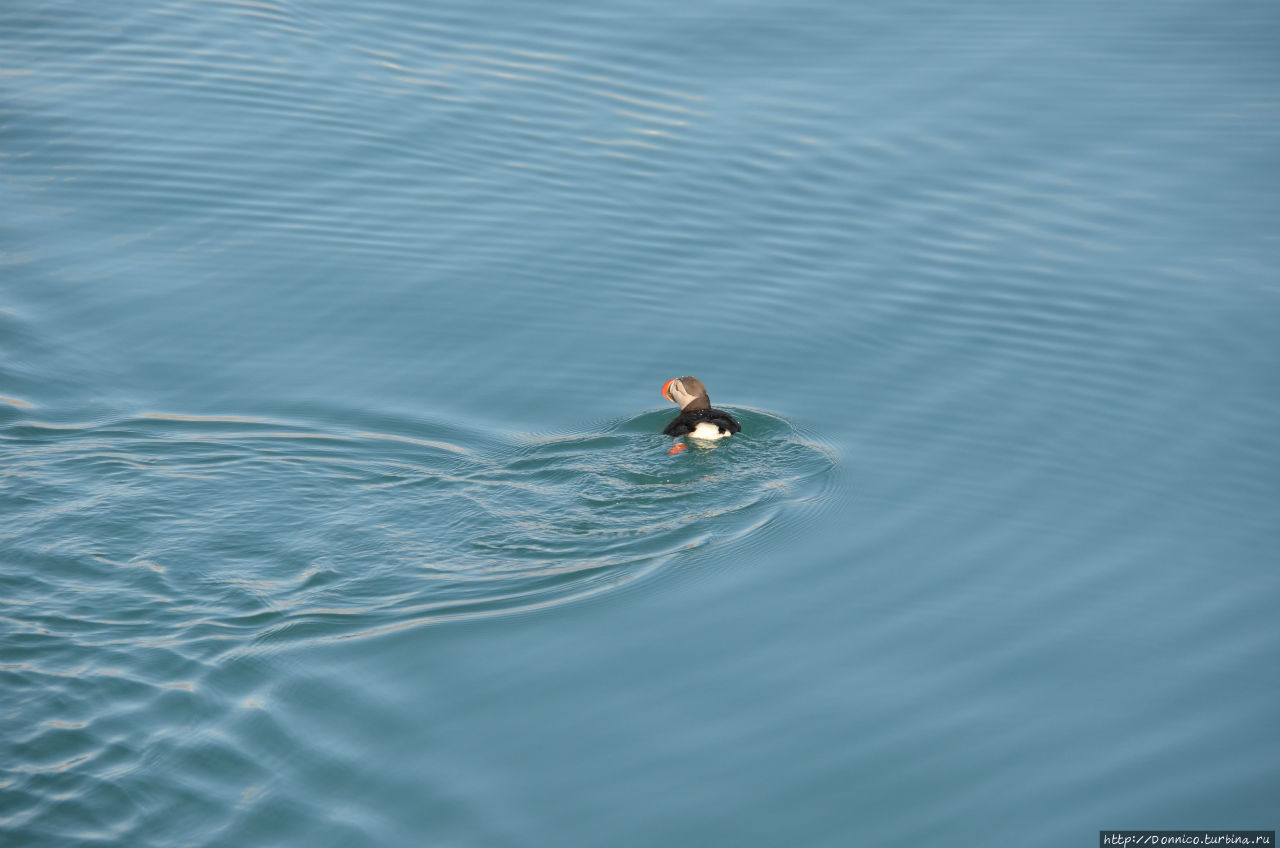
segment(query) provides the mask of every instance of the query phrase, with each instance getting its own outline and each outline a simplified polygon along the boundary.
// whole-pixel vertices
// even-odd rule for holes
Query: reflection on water
[[[631,582],[685,549],[738,538],[771,519],[785,502],[818,499],[823,475],[833,464],[828,451],[798,438],[785,421],[765,413],[747,413],[754,436],[680,458],[668,457],[653,414],[592,434],[502,440],[455,428],[400,425],[413,435],[352,429],[339,432],[302,431],[261,418],[159,414],[79,428],[18,421],[4,430],[5,463],[26,494],[12,503],[16,531],[5,537],[15,554],[35,559],[53,521],[66,533],[58,561],[74,572],[95,575],[82,600],[63,599],[77,609],[129,607],[137,621],[123,633],[106,628],[113,638],[134,633],[139,644],[165,644],[206,661],[254,643],[371,634],[390,628],[542,607]],[[32,578],[27,590],[9,599],[27,609],[62,583],[56,573]],[[81,635],[86,624],[71,617],[65,624]]]
[[[670,458],[658,429],[666,416],[654,412],[589,434],[505,439],[445,426],[398,422],[399,432],[373,432],[359,420],[331,433],[256,417],[157,414],[80,426],[14,420],[0,432],[7,528],[1,537],[10,563],[0,604],[9,631],[5,670],[7,696],[40,724],[19,729],[13,765],[21,791],[10,793],[10,827],[33,820],[48,799],[43,774],[76,776],[69,786],[77,795],[101,792],[164,747],[156,734],[181,733],[185,716],[241,659],[277,649],[385,633],[409,627],[538,610],[627,585],[690,549],[742,539],[799,501],[820,499],[834,464],[829,450],[803,440],[779,417],[748,410],[751,439]],[[256,774],[252,751],[224,740],[205,755],[232,759]],[[127,703],[126,715],[147,716],[146,734],[97,711],[102,703]]]
[[[25,845],[792,844],[1052,844],[1109,826],[1257,826],[1274,808],[1277,569],[1277,289],[1278,9],[1253,3],[1028,3],[575,5],[126,0],[102,7],[56,2],[0,5],[0,763],[0,841]],[[669,457],[656,393],[663,375],[701,373],[745,425],[743,437]]]

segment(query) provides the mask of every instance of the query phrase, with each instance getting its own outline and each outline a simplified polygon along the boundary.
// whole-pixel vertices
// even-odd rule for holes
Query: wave
[[[0,538],[12,564],[3,601],[11,623],[80,645],[169,647],[198,660],[305,640],[345,639],[410,626],[539,609],[625,586],[692,549],[739,540],[768,524],[786,504],[820,497],[835,461],[830,449],[804,438],[785,420],[761,411],[739,410],[749,436],[672,457],[665,453],[670,440],[657,434],[666,413],[651,413],[607,425],[597,432],[553,435],[494,434],[423,422],[352,422],[338,429],[265,418],[156,414],[84,426],[15,421],[0,431],[0,453],[8,470],[0,496],[13,520]],[[58,612],[40,602],[56,593]]]

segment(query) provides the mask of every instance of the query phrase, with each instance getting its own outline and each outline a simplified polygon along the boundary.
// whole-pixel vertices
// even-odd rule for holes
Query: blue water
[[[1280,7],[1264,2],[454,4],[125,0],[113,4],[9,3],[0,9],[0,837],[4,846],[1084,845],[1105,828],[1276,828],[1280,809],[1280,712]],[[662,382],[692,373],[743,423],[741,437],[669,456]]]

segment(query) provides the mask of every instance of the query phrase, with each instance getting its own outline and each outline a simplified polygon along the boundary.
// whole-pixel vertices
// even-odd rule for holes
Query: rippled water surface
[[[0,845],[1081,845],[1105,828],[1276,828],[1280,763],[1280,521],[1280,11],[1270,3],[459,4],[132,1],[6,5],[0,19]],[[670,455],[663,381],[694,373],[744,426],[740,437]]]

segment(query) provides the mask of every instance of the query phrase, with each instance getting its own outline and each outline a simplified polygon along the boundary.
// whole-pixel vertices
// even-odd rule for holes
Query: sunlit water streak
[[[28,622],[80,639],[171,645],[206,660],[249,643],[356,635],[393,627],[546,606],[636,580],[677,552],[709,543],[731,541],[757,527],[788,501],[812,499],[830,452],[794,436],[786,422],[765,413],[746,414],[752,437],[670,458],[663,449],[670,440],[654,433],[665,418],[653,415],[609,427],[599,435],[522,438],[515,442],[426,425],[416,432],[310,431],[255,418],[156,415],[81,428],[17,421],[2,436],[12,528],[3,541],[18,558],[52,555],[87,582],[78,610],[127,608],[129,623],[72,617],[57,625],[38,616]],[[63,580],[48,573],[5,600],[30,614]],[[111,537],[134,521],[145,530],[124,544]],[[59,528],[56,552],[43,543],[55,522]]]
[[[660,429],[670,413],[652,413],[577,435],[511,436],[419,422],[374,421],[326,431],[305,422],[233,416],[150,415],[84,424],[51,425],[18,414],[0,433],[0,497],[7,520],[0,542],[9,569],[0,580],[6,648],[2,667],[8,699],[26,718],[47,717],[37,724],[18,721],[7,787],[10,826],[23,822],[44,804],[43,775],[74,773],[89,781],[103,780],[122,756],[111,716],[95,715],[95,705],[109,700],[163,715],[165,698],[188,697],[237,657],[439,623],[540,610],[625,586],[654,572],[677,554],[707,545],[734,545],[795,503],[823,501],[835,459],[831,450],[800,437],[783,418],[748,409],[739,413],[750,436],[669,457]],[[131,756],[146,757],[154,743],[129,733]]]

